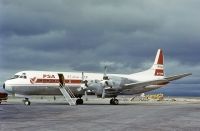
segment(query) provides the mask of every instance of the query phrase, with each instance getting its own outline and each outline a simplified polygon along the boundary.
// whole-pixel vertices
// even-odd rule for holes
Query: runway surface
[[[124,101],[119,105],[109,105],[109,99],[102,100],[98,102],[96,99],[90,100],[83,105],[73,106],[66,105],[66,103],[56,99],[56,102],[41,100],[40,101],[36,99],[33,101],[31,106],[24,106],[19,99],[15,100],[15,99],[10,100],[6,103],[0,104],[0,130],[3,131],[89,131],[135,131],[192,131],[200,131],[200,100],[192,99],[188,100],[180,98],[180,100],[175,102],[171,101],[163,102],[148,101],[143,102],[139,101],[129,102]]]

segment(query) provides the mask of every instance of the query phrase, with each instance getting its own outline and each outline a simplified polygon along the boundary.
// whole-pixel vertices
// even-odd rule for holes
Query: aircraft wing
[[[192,75],[192,73],[185,73],[183,74],[175,75],[167,77],[163,78],[165,79],[160,79],[149,81],[139,82],[127,84],[124,85],[123,89],[131,89],[137,87],[142,87],[150,85],[160,85],[169,83],[171,81],[179,79],[187,76]]]
[[[166,79],[159,79],[150,81],[139,82],[127,84],[124,85],[123,89],[131,89],[137,87],[142,87],[150,85],[159,85],[168,83],[168,80]]]
[[[179,79],[187,76],[192,75],[192,73],[183,73],[185,74],[172,75],[174,76],[165,77],[166,80],[171,81]]]

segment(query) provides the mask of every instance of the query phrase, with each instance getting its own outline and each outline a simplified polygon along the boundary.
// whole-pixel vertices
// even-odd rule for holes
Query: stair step
[[[65,98],[66,100],[69,104],[69,105],[73,106],[71,105],[76,105],[76,102],[71,98],[73,97],[75,97],[71,90],[67,87],[67,91],[64,87],[60,86],[59,87],[59,88],[61,92]],[[71,96],[72,94],[72,97]]]

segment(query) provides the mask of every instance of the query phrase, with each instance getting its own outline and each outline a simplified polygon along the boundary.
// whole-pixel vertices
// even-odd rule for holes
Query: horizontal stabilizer
[[[183,74],[175,75],[167,77],[165,77],[166,80],[171,81],[179,79],[187,76],[192,75],[192,73],[185,73]]]

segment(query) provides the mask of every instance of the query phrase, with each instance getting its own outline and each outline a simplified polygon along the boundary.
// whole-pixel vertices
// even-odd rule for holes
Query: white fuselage
[[[29,95],[61,95],[61,93],[59,89],[58,90],[59,84],[59,79],[58,74],[63,74],[65,79],[65,86],[69,87],[74,94],[77,95],[83,95],[83,92],[80,92],[76,89],[79,88],[81,84],[82,74],[81,72],[60,72],[40,71],[23,71],[15,74],[15,76],[11,79],[6,81],[4,87],[5,85],[5,90],[12,94]],[[143,81],[156,79],[155,77],[147,75],[148,77],[143,76],[145,75],[141,75],[138,72],[137,75],[131,74],[133,75],[117,74],[108,74],[108,76],[114,80],[119,83],[119,88],[118,86],[119,92],[121,88],[120,85],[127,84],[140,81]],[[159,88],[164,85],[153,85],[145,87],[133,89],[131,90],[121,90],[121,93],[128,94],[135,94],[144,92]],[[84,75],[84,79],[87,80],[102,80],[103,76],[103,74],[99,73],[85,73]],[[144,72],[141,73],[142,74],[144,74]]]
[[[3,86],[7,91],[13,94],[32,95],[56,95],[61,94],[59,87],[59,78],[58,74],[64,76],[65,89],[68,86],[75,95],[82,95],[85,93],[83,91],[76,90],[81,87],[81,80],[83,79],[91,82],[88,88],[94,90],[97,95],[102,95],[104,90],[109,94],[115,91],[113,95],[117,95],[121,93],[128,94],[136,94],[141,93],[159,88],[168,83],[167,82],[163,83],[155,84],[150,81],[156,81],[160,79],[165,79],[164,70],[164,59],[163,54],[161,49],[158,49],[155,59],[154,63],[150,69],[138,73],[126,75],[124,74],[109,74],[106,76],[110,79],[105,81],[103,73],[84,73],[84,79],[81,72],[62,72],[40,71],[23,71],[16,73],[12,79],[6,81]],[[108,87],[110,81],[112,86],[109,86],[110,89],[105,89],[105,86],[102,86],[104,82]]]

